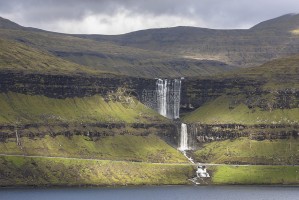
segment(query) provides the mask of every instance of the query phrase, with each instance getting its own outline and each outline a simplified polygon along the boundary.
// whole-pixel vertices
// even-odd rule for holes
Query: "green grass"
[[[105,101],[104,98],[99,95],[95,95],[90,97],[58,99],[35,95],[27,95],[9,92],[7,93],[0,93],[0,124],[13,124],[18,123],[22,124],[31,123],[58,123],[62,122],[69,123],[78,123],[85,122],[89,123],[102,122],[114,122],[135,123],[139,122],[142,123],[169,122],[166,118],[162,117],[158,113],[138,102],[135,107],[125,106],[121,102],[109,101]]]
[[[37,158],[7,157],[0,157],[0,172],[1,176],[0,181],[0,186],[47,186],[51,185],[62,186],[80,186],[84,185],[105,186],[128,185],[141,185],[184,184],[188,183],[187,179],[193,176],[194,170],[193,166],[187,164],[183,165],[179,164],[161,164],[139,163],[95,160],[88,160],[53,158]]]
[[[45,68],[45,73],[54,73],[54,74],[65,71],[53,65],[56,62],[66,65],[66,64],[79,67],[85,72],[93,75],[105,72],[114,74],[123,75],[154,78],[159,77],[176,77],[183,76],[210,75],[232,69],[230,66],[223,66],[222,63],[199,63],[195,60],[179,57],[161,52],[146,50],[122,45],[118,45],[111,42],[103,42],[86,39],[70,35],[60,34],[43,31],[34,31],[22,29],[0,29],[0,36],[3,42],[8,42],[4,40],[14,40],[14,43],[10,42],[2,47],[0,51],[10,55],[7,57],[1,57],[4,62],[2,68],[6,68],[13,65],[5,66],[13,62],[15,67],[30,72],[28,69],[36,69],[41,72],[41,68]],[[18,54],[10,49],[21,49],[29,50],[29,53],[21,51],[22,59],[18,58]],[[49,53],[52,54],[51,59],[46,59],[49,57]],[[42,62],[38,62],[39,58],[43,58]],[[45,53],[37,52],[37,49]]]
[[[261,81],[266,83],[262,87],[263,90],[272,91],[282,90],[289,89],[299,89],[299,81],[298,77],[299,69],[299,55],[298,55],[289,56],[271,60],[259,66],[252,67],[244,69],[235,70],[235,71],[231,73],[227,73],[222,77],[231,78],[238,77],[248,79]]]
[[[15,138],[8,139],[6,142],[0,142],[0,154],[20,155],[32,155],[47,156],[66,157],[89,158],[94,158],[106,160],[120,160],[142,162],[156,162],[169,163],[188,162],[186,158],[177,150],[170,146],[156,135],[141,136],[125,135],[121,135],[102,137],[96,140],[90,138],[85,136],[74,136],[70,137],[60,136],[52,137],[48,135],[42,138],[39,137],[31,138],[24,137],[20,138],[21,146],[17,146]]]
[[[298,115],[299,117],[299,108],[287,109],[275,109],[271,111],[265,111],[258,108],[253,109],[249,109],[247,105],[240,103],[234,105],[234,108],[230,109],[230,106],[232,103],[244,100],[244,96],[230,96],[224,95],[206,103],[194,111],[188,114],[183,117],[183,121],[188,123],[197,122],[208,124],[242,124],[246,125],[261,124],[299,124]]]
[[[198,150],[194,153],[195,159],[200,162],[215,163],[230,163],[253,164],[269,164],[280,165],[299,164],[299,139],[292,139],[268,140],[258,141],[243,137],[233,140],[217,141],[209,143],[203,144],[202,148]]]
[[[268,184],[266,185],[273,184],[299,184],[299,167],[297,166],[243,166],[239,167],[227,166],[216,166],[211,168],[213,168],[212,183],[215,184]]]
[[[0,39],[0,70],[7,70],[19,72],[19,71],[23,71],[27,73],[53,74],[66,75],[87,74],[100,75],[103,71],[92,69],[86,67],[57,57],[48,53],[48,52],[37,49],[15,42],[7,40]]]

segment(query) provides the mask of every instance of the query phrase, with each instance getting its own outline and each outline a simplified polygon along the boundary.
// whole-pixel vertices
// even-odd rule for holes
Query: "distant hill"
[[[0,28],[3,29],[1,28],[14,29],[22,29],[23,27],[7,19],[0,17]]]
[[[289,33],[289,31],[299,28],[299,14],[288,14],[280,17],[268,20],[260,23],[252,27],[251,30],[265,30],[278,32],[285,33]]]
[[[193,27],[180,27],[156,29],[143,30],[121,35],[75,35],[56,33],[33,28],[27,28],[19,25],[6,19],[0,18],[0,39],[13,41],[38,50],[51,54],[53,58],[57,57],[83,66],[88,70],[132,76],[153,78],[160,77],[191,77],[212,75],[219,74],[241,67],[255,67],[274,59],[295,55],[299,53],[299,14],[289,14],[260,23],[250,29],[244,30],[217,30]]]
[[[44,31],[39,29],[23,27],[8,20],[2,18],[0,21],[0,39],[10,41],[14,41],[14,44],[22,44],[29,48],[45,52],[52,55],[52,58],[59,58],[84,66],[86,70],[112,73],[122,75],[145,77],[151,78],[162,77],[200,76],[212,75],[216,73],[221,73],[225,71],[234,69],[234,67],[219,61],[212,61],[191,59],[158,51],[147,50],[128,46],[119,45],[109,41],[97,41],[86,38],[81,38],[70,35]]]
[[[267,80],[267,84],[263,87],[266,89],[276,89],[295,88],[299,88],[299,54],[296,55],[272,60],[260,66],[239,70],[229,75],[230,76],[235,76],[259,79]]]
[[[0,71],[7,71],[22,72],[40,74],[48,74],[67,75],[92,74],[97,75],[105,73],[99,70],[93,70],[81,65],[59,58],[44,51],[27,46],[16,42],[0,39]]]
[[[110,36],[104,35],[77,35],[77,37],[92,39],[98,41],[108,41],[118,45],[127,46],[154,51],[159,51],[187,58],[215,60],[222,61],[229,65],[244,67],[248,67],[257,66],[266,62],[272,59],[292,55],[299,52],[299,39],[298,34],[292,34],[292,31],[299,29],[299,15],[289,14],[260,23],[250,29],[244,30],[217,30],[192,27],[180,27],[144,30],[121,35]]]

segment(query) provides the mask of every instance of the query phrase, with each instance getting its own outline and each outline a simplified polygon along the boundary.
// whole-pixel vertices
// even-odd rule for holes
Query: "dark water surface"
[[[156,186],[152,187],[137,187],[115,188],[77,188],[47,189],[0,189],[0,200],[13,200],[17,199],[24,200],[100,200],[142,200],[140,199],[149,200],[201,200],[199,199],[208,200],[276,200],[299,200],[299,187],[261,186]]]

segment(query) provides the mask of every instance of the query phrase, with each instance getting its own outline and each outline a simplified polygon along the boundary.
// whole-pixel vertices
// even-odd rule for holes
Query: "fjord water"
[[[294,200],[299,198],[299,187],[271,186],[155,186],[153,187],[138,187],[130,188],[132,187],[116,188],[73,188],[51,189],[0,189],[0,199],[7,200],[18,200],[16,199],[25,200],[61,200],[59,199],[68,200],[114,200],[120,199],[123,200],[201,200],[199,199],[208,200],[252,200]]]

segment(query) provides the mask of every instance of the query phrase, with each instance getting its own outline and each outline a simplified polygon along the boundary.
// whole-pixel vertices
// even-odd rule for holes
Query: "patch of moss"
[[[9,157],[0,157],[0,169],[1,173],[0,186],[47,186],[51,185],[62,186],[80,186],[85,185],[104,186],[127,185],[139,185],[188,184],[188,178],[193,177],[194,170],[193,166],[186,164],[160,164],[140,163],[109,161],[93,160],[50,158],[25,158],[17,157],[13,158]],[[11,159],[16,160],[22,159],[23,164],[21,168],[17,167],[10,161]]]
[[[248,138],[242,138],[244,137],[233,140],[217,141],[209,143],[204,144],[201,149],[197,150],[194,154],[196,160],[200,162],[215,163],[228,163],[235,164],[233,163],[250,164],[267,164],[286,165],[299,164],[299,160],[297,159],[299,156],[299,140],[297,139],[265,140],[261,141],[251,140]]]
[[[209,169],[213,171],[212,182],[214,184],[267,184],[265,185],[274,184],[299,184],[299,166],[242,166],[238,167],[230,166],[214,166]]]
[[[130,107],[119,102],[113,101],[106,101],[101,95],[95,95],[90,97],[57,99],[39,95],[26,95],[18,93],[9,92],[7,93],[0,93],[0,124],[33,123],[44,123],[48,124],[55,123],[64,123],[85,122],[89,123],[102,122],[110,122],[114,123],[118,122],[131,123],[142,123],[167,121],[167,119],[159,115],[158,113],[138,102],[134,107]]]
[[[23,137],[20,139],[22,146],[17,146],[15,139],[10,139],[5,142],[0,142],[0,154],[23,155],[55,156],[64,157],[87,158],[94,158],[108,160],[121,160],[141,162],[173,163],[184,162],[188,162],[186,158],[182,154],[155,135],[143,136],[123,135],[109,136],[94,140],[85,136],[74,136],[70,137],[60,136],[52,137],[48,135],[42,138],[38,137],[32,138]]]
[[[269,111],[258,108],[251,109],[246,105],[242,103],[244,96],[232,96],[224,95],[206,103],[194,111],[188,114],[183,117],[183,121],[187,123],[198,122],[206,124],[242,124],[246,125],[261,124],[299,124],[298,118],[299,114],[299,108],[285,109],[276,109]],[[238,103],[232,107],[231,102],[242,102]]]
[[[92,69],[86,67],[57,57],[45,51],[38,49],[30,47],[26,45],[20,43],[2,39],[0,39],[0,70],[26,71],[26,73],[56,74],[60,74],[60,75],[64,74],[68,75],[73,74],[73,75],[78,74],[91,74],[98,75],[104,72],[103,71]]]

